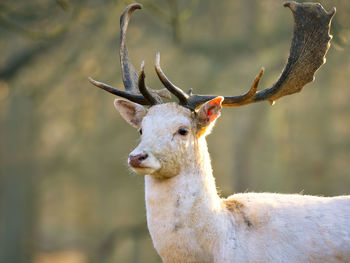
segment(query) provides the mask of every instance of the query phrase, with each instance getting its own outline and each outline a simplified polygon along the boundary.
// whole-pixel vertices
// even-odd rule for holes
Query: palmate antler
[[[331,21],[335,13],[335,7],[328,13],[319,3],[298,3],[291,1],[283,5],[290,8],[294,17],[294,32],[288,60],[278,80],[269,88],[257,92],[258,84],[263,74],[264,70],[262,69],[254,81],[249,91],[245,94],[237,96],[224,97],[223,107],[233,107],[267,100],[272,104],[281,97],[299,92],[308,83],[314,80],[315,73],[325,62],[325,56],[330,45],[330,41],[332,37],[329,33]],[[114,94],[144,105],[153,105],[161,102],[160,96],[163,92],[148,89],[144,83],[143,63],[139,77],[136,72],[129,59],[126,46],[126,40],[125,36],[128,23],[131,13],[136,9],[142,8],[140,4],[133,4],[126,8],[121,17],[121,44],[120,51],[124,85],[126,91],[118,90],[107,85],[90,79],[93,84]],[[206,95],[192,94],[191,89],[187,94],[170,82],[163,72],[160,66],[160,56],[158,52],[155,65],[157,74],[164,86],[179,99],[179,104],[194,111],[201,104],[216,97],[216,95]],[[139,78],[138,83],[139,89],[143,96],[139,95],[136,85],[136,78]]]

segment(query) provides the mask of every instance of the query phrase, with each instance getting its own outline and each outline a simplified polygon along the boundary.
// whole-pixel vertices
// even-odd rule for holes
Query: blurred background
[[[124,7],[134,1],[102,0],[58,0],[54,1],[34,0],[4,0],[0,5],[0,263],[30,262],[39,263],[132,262],[160,262],[147,231],[144,200],[143,178],[128,169],[126,160],[129,153],[138,143],[138,132],[128,125],[113,108],[113,96],[92,86],[87,80],[89,76],[122,89],[118,51],[119,31],[119,17]],[[327,55],[327,63],[318,71],[315,82],[307,85],[301,93],[281,99],[273,106],[263,103],[236,108],[225,109],[208,141],[218,188],[223,197],[241,191],[300,193],[329,196],[350,194],[350,90],[349,86],[350,66],[350,2],[346,0],[324,1],[320,3],[329,11],[335,5],[338,10],[332,25],[332,45]],[[266,69],[260,87],[268,87],[277,79],[287,58],[293,29],[293,20],[290,10],[282,7],[283,1],[275,0],[221,0],[139,0],[145,7],[133,15],[128,32],[129,51],[136,68],[145,59],[148,86],[154,88],[162,87],[153,69],[155,53],[161,51],[163,69],[172,81],[185,90],[193,88],[194,92],[227,95],[238,95],[246,91],[263,65]]]

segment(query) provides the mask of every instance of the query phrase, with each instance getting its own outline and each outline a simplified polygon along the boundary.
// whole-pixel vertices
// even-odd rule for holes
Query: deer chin
[[[132,170],[138,174],[143,175],[150,175],[156,172],[158,170],[150,167],[131,167]]]
[[[134,167],[130,166],[133,171],[141,175],[149,175],[155,178],[160,179],[168,179],[173,177],[177,175],[179,173],[172,171],[174,172],[170,172],[162,167],[161,165],[154,167],[142,166],[138,167]]]

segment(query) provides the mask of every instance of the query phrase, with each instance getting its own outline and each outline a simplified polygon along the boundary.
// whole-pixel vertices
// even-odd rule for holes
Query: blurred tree
[[[72,9],[68,0],[57,0],[57,3],[50,3],[42,9],[38,9],[39,3],[34,1],[29,3],[24,2],[14,3],[7,2],[3,3],[0,3],[0,29],[2,28],[13,33],[17,34],[22,37],[32,40],[32,42],[14,53],[9,55],[4,67],[0,68],[0,79],[8,79],[14,76],[18,70],[27,64],[40,53],[56,44],[59,40],[67,31],[78,16],[80,9],[78,0],[76,8]],[[59,20],[57,23],[53,17],[60,17],[62,14],[58,14],[60,10],[55,7],[59,6],[67,12],[70,11],[69,18],[64,18],[65,21]],[[47,26],[47,21],[50,17],[54,22]],[[31,27],[36,28],[38,29],[32,29]],[[29,27],[24,25],[30,25]]]
[[[166,7],[161,7],[163,6],[162,2],[155,0],[147,0],[143,3],[145,4],[145,8],[161,21],[169,25],[171,29],[172,33],[172,38],[175,44],[181,43],[182,36],[181,29],[182,25],[190,18],[194,10],[197,6],[199,1],[197,0],[186,1],[176,0],[166,0]],[[183,6],[182,8],[179,6]]]
[[[3,120],[1,129],[0,152],[1,161],[0,182],[1,189],[0,194],[0,262],[32,262],[32,255],[35,250],[35,239],[37,216],[36,212],[35,179],[36,169],[35,165],[36,161],[33,152],[36,136],[37,128],[35,120],[30,116],[33,112],[33,101],[25,96],[20,95],[13,99],[9,108],[10,114],[7,119]]]
[[[41,91],[28,89],[23,92],[21,87],[11,87],[10,91],[12,95],[7,107],[8,115],[1,121],[0,156],[0,184],[1,188],[0,195],[0,262],[32,262],[35,245],[38,218],[36,184],[38,168],[37,151],[38,137],[40,133],[40,118],[37,114],[37,106],[40,100],[46,95]],[[58,25],[54,26],[48,30],[42,30],[46,25],[47,17],[53,18],[57,13],[56,3],[48,5],[44,16],[39,15],[38,9],[39,1],[28,3],[21,2],[11,3],[0,3],[0,30],[4,29],[9,32],[17,34],[21,37],[30,39],[31,43],[17,50],[13,49],[0,70],[0,80],[4,83],[11,80],[19,71],[45,50],[57,44],[58,40],[69,28],[72,20],[68,23],[58,22]],[[21,25],[33,25],[42,29],[34,30]],[[76,17],[78,13],[77,8],[72,14],[72,18]]]

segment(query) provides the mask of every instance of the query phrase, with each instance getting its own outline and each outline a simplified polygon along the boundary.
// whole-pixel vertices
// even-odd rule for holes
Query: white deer
[[[156,61],[156,70],[160,79],[167,89],[179,98],[179,102],[162,103],[161,98],[170,96],[164,90],[158,91],[145,87],[143,65],[138,75],[129,59],[125,43],[127,26],[132,12],[141,7],[138,3],[128,6],[121,17],[121,46],[120,50],[124,84],[127,91],[118,90],[100,82],[90,79],[93,84],[128,100],[116,99],[114,105],[125,120],[141,132],[141,143],[130,153],[128,161],[130,166],[135,172],[145,175],[145,192],[148,228],[155,248],[164,262],[331,262],[350,262],[350,196],[341,196],[332,198],[311,196],[262,193],[235,194],[223,200],[217,193],[205,137],[209,134],[223,106],[236,106],[264,100],[272,102],[281,97],[301,90],[304,85],[312,80],[316,71],[324,62],[324,57],[329,46],[329,25],[335,10],[328,13],[318,4],[298,4],[294,2],[285,3],[293,12],[295,20],[294,36],[288,62],[278,81],[270,88],[257,92],[257,86],[262,74],[262,70],[256,78],[249,92],[241,96],[231,97],[196,95],[191,92],[185,93],[170,82],[160,68],[158,54]],[[152,105],[148,110],[143,105]]]

